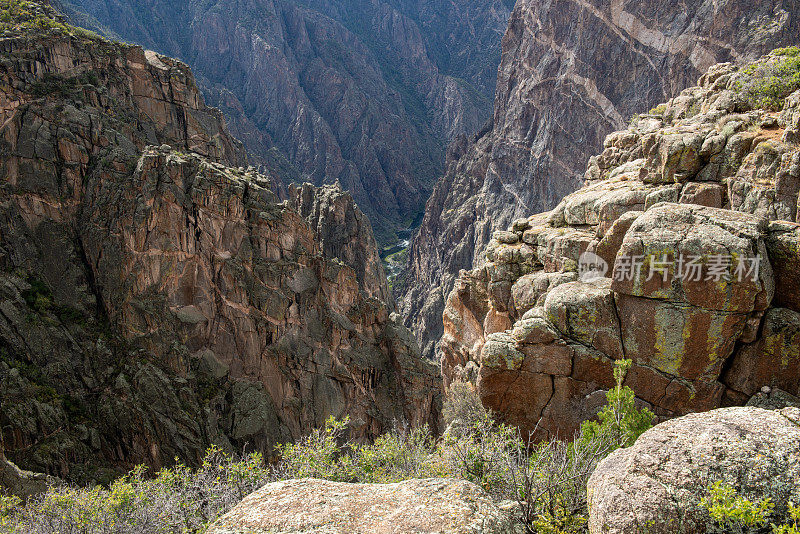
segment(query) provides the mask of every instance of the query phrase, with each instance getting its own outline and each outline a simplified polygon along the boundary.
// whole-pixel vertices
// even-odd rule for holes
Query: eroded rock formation
[[[36,20],[5,23],[0,41],[3,125],[0,129],[0,419],[6,455],[20,466],[78,481],[100,480],[140,462],[156,467],[179,458],[194,464],[212,443],[228,450],[259,449],[270,455],[276,442],[293,440],[331,416],[352,415],[354,439],[374,437],[395,420],[436,425],[440,386],[434,369],[421,360],[411,335],[393,317],[379,265],[363,265],[378,258],[369,224],[350,199],[338,190],[303,187],[294,204],[278,201],[270,178],[247,168],[241,145],[230,136],[219,112],[206,107],[186,65],[136,47],[109,42],[56,21],[50,8],[35,4]],[[353,221],[339,232],[328,226]]]
[[[401,307],[407,325],[415,332],[426,356],[433,357],[443,331],[441,316],[460,269],[471,269],[483,261],[483,252],[494,231],[505,229],[517,218],[553,208],[565,195],[579,188],[588,158],[602,149],[604,136],[626,126],[632,114],[643,113],[694,83],[713,64],[726,61],[743,62],[756,59],[776,47],[794,44],[800,22],[796,4],[788,0],[768,3],[739,0],[689,2],[557,0],[549,2],[518,0],[503,41],[492,126],[469,142],[452,146],[445,175],[437,184],[427,204],[425,216],[411,247]]]
[[[441,367],[446,383],[465,372],[468,365],[479,365],[478,390],[484,404],[511,422],[542,437],[558,435],[569,437],[604,401],[602,390],[611,386],[613,361],[625,357],[634,361],[626,383],[663,418],[745,402],[767,385],[795,395],[800,391],[800,309],[796,301],[800,254],[800,227],[797,223],[800,186],[800,146],[797,141],[799,91],[780,101],[781,113],[764,107],[745,89],[781,65],[797,64],[797,49],[779,52],[743,69],[724,63],[711,68],[694,87],[605,140],[605,151],[589,160],[585,187],[565,198],[553,211],[516,221],[508,231],[496,231],[486,251],[487,264],[461,274],[445,308]],[[587,273],[588,264],[600,265]]]

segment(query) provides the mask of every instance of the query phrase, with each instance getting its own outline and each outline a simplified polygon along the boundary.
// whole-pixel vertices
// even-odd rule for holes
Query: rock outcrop
[[[611,386],[613,361],[625,357],[634,361],[626,383],[663,418],[730,405],[743,405],[765,385],[796,396],[800,390],[800,309],[795,301],[800,259],[798,213],[800,185],[800,146],[797,142],[796,104],[800,91],[785,97],[796,86],[784,85],[778,102],[765,103],[756,88],[776,72],[800,72],[800,50],[787,48],[744,68],[722,63],[709,70],[696,86],[605,139],[605,151],[589,160],[585,187],[565,198],[553,211],[516,221],[508,231],[497,231],[487,248],[485,265],[462,273],[450,295],[444,317],[441,366],[446,385],[472,362],[480,366],[477,389],[485,405],[526,430],[536,429],[539,437],[572,435],[581,421],[593,416],[604,390]]]
[[[377,257],[370,226],[349,198],[332,188],[319,192],[306,186],[296,205],[278,201],[271,179],[245,166],[242,146],[231,137],[219,112],[206,107],[186,65],[134,46],[109,42],[58,21],[48,7],[27,2],[0,30],[1,113],[0,147],[0,419],[6,455],[20,466],[76,481],[98,481],[141,462],[156,467],[176,459],[195,464],[212,443],[227,450],[256,449],[270,455],[276,443],[295,439],[332,416],[352,415],[351,437],[364,440],[380,433],[395,419],[436,426],[440,386],[433,367],[421,360],[411,335],[392,316],[379,265],[360,265]],[[355,222],[340,234],[327,226],[342,220]]]
[[[390,308],[394,309],[394,300],[388,288],[386,276],[369,221],[356,205],[351,195],[341,189],[339,185],[317,187],[307,183],[301,186],[289,185],[289,202],[291,207],[307,220],[315,231],[317,240],[324,255],[329,258],[336,258],[355,271],[361,289],[369,295],[389,304]]]
[[[45,492],[49,487],[58,483],[57,479],[41,474],[28,472],[20,469],[5,457],[1,439],[0,442],[0,487],[4,492],[26,501],[30,497]]]
[[[773,412],[756,408],[726,408],[702,414],[694,414],[660,424],[644,433],[632,447],[617,450],[599,464],[588,483],[589,527],[592,534],[631,534],[645,531],[654,534],[706,532],[710,524],[709,513],[700,506],[700,501],[707,493],[712,483],[721,482],[732,487],[742,496],[756,502],[769,498],[779,511],[789,502],[797,502],[800,494],[800,410],[795,407]]]
[[[300,479],[269,484],[249,496],[210,527],[209,534],[278,534],[324,532],[334,534],[395,534],[417,532],[433,532],[447,534],[514,534],[523,530],[515,525],[513,518],[515,507],[510,504],[500,507],[479,487],[463,480],[447,479],[412,480],[393,484],[351,484],[312,479]]]
[[[437,184],[427,204],[425,216],[411,246],[401,308],[407,325],[415,332],[426,356],[433,357],[443,330],[441,319],[447,298],[461,269],[471,269],[483,261],[482,255],[495,230],[505,229],[517,218],[552,208],[566,195],[579,187],[588,158],[602,149],[604,136],[627,125],[630,117],[672,97],[691,84],[713,64],[726,61],[743,62],[756,59],[776,47],[794,44],[800,19],[796,4],[788,0],[755,3],[742,0],[678,2],[600,0],[595,2],[572,0],[540,1],[518,0],[503,40],[492,127],[449,151],[446,174]]]
[[[394,244],[397,230],[406,229],[420,215],[436,177],[441,174],[446,143],[460,135],[471,135],[489,118],[501,37],[513,4],[512,0],[442,0],[406,2],[360,0],[266,1],[227,0],[184,5],[161,0],[146,4],[131,0],[100,2],[73,0],[64,3],[92,15],[102,29],[108,29],[121,37],[186,61],[199,76],[208,99],[232,118],[233,133],[244,140],[255,160],[270,165],[276,148],[296,170],[296,181],[318,184],[340,182],[369,217],[382,244]]]

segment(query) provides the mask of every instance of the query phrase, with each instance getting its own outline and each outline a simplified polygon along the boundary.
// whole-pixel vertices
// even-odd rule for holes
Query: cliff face
[[[209,100],[231,117],[234,134],[241,138],[258,162],[273,163],[279,151],[295,169],[297,180],[321,184],[339,181],[367,213],[382,244],[393,243],[398,230],[407,228],[421,213],[435,178],[441,174],[445,144],[457,136],[474,132],[488,119],[499,53],[499,41],[511,8],[511,0],[409,2],[352,0],[296,2],[289,0],[214,2],[196,3],[128,0],[97,1],[75,0],[66,4],[93,17],[100,25],[123,38],[185,60],[198,74]]]
[[[659,416],[668,417],[745,403],[765,386],[796,395],[800,392],[800,308],[796,296],[800,281],[800,229],[798,211],[800,187],[800,49],[785,49],[742,69],[728,63],[712,67],[696,86],[633,121],[631,127],[607,136],[602,154],[591,158],[585,176],[588,185],[565,198],[553,211],[515,221],[508,231],[496,231],[487,248],[485,265],[461,274],[448,300],[444,318],[442,373],[446,380],[476,377],[482,402],[507,420],[542,438],[557,435],[568,438],[604,401],[603,390],[613,386],[612,361],[625,357],[634,361],[626,382]]]
[[[798,8],[793,1],[758,3],[735,0],[676,3],[606,0],[591,1],[561,0],[546,2],[521,0],[516,5],[503,41],[492,128],[468,142],[452,148],[444,177],[437,184],[427,204],[425,216],[411,247],[402,306],[407,325],[414,330],[427,356],[433,356],[442,331],[441,314],[459,271],[482,261],[481,255],[494,230],[506,228],[515,218],[554,207],[562,197],[578,188],[588,157],[601,149],[604,136],[626,125],[632,114],[642,113],[693,83],[709,67],[716,62],[752,60],[779,46],[793,43],[798,27]]]
[[[295,203],[279,202],[271,178],[243,168],[244,154],[216,111],[205,106],[187,66],[137,47],[111,43],[56,21],[48,7],[35,4],[0,29],[3,125],[0,129],[0,423],[6,457],[22,467],[79,481],[97,480],[138,463],[160,466],[177,458],[195,463],[212,443],[230,451],[246,446],[271,454],[275,443],[296,438],[331,416],[352,415],[354,439],[373,437],[395,420],[436,425],[440,385],[434,369],[421,360],[409,332],[390,316],[386,285],[378,266],[361,264],[377,257],[371,229],[350,198],[332,187],[319,191],[305,185]],[[344,233],[331,232],[327,221],[354,221]]]

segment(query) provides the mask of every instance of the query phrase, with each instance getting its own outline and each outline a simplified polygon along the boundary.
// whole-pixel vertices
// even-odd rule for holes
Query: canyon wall
[[[519,217],[553,208],[564,196],[581,186],[583,172],[590,156],[601,150],[604,136],[626,125],[634,114],[643,113],[693,84],[706,69],[718,62],[752,60],[777,47],[795,43],[798,29],[798,7],[795,1],[760,2],[704,0],[690,3],[611,0],[519,0],[516,5],[503,40],[492,126],[470,140],[454,144],[448,152],[447,169],[428,200],[422,224],[412,243],[402,295],[401,308],[407,325],[415,332],[426,356],[433,358],[443,330],[441,318],[446,299],[461,269],[469,269],[483,261],[482,253],[495,230],[504,229]]]
[[[3,116],[0,138],[0,424],[6,457],[21,467],[79,482],[102,481],[141,462],[156,468],[176,459],[196,464],[212,444],[228,451],[259,450],[270,456],[277,443],[294,440],[332,416],[352,416],[351,435],[355,440],[373,438],[397,421],[437,426],[441,385],[435,367],[423,361],[409,332],[394,317],[370,225],[349,196],[337,188],[305,186],[289,201],[279,201],[274,185],[283,178],[261,174],[247,166],[243,146],[230,135],[220,113],[204,103],[190,70],[182,63],[135,46],[111,42],[63,23],[47,5],[31,3],[7,9],[0,30],[0,110]]]
[[[331,185],[338,180],[368,215],[381,245],[394,244],[399,230],[408,229],[420,216],[435,180],[443,172],[444,148],[451,139],[473,133],[489,118],[499,56],[499,44],[513,3],[509,0],[434,1],[296,0],[189,2],[122,0],[74,0],[64,3],[79,22],[183,60],[194,69],[210,102],[222,109],[231,122],[233,134],[242,139],[256,163],[292,170],[287,175],[292,181]]]

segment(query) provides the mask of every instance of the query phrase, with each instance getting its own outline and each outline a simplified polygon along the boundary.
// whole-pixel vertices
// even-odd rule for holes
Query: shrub
[[[744,77],[735,83],[735,90],[744,97],[752,108],[761,108],[780,112],[784,105],[785,98],[800,87],[800,58],[796,47],[775,50],[773,57],[761,62],[749,66],[742,70]]]
[[[455,476],[474,483],[495,496],[515,498],[516,493],[511,472],[519,462],[517,456],[523,445],[517,429],[504,425],[497,425],[488,413],[478,419],[464,422],[456,428],[452,428],[443,438],[440,451],[449,471]]]
[[[340,421],[331,417],[327,420],[324,428],[316,430],[296,443],[279,445],[278,450],[282,460],[281,465],[281,478],[320,478],[337,481],[348,481],[349,477],[348,470],[340,460],[342,455],[341,444],[345,432],[350,421],[349,416]]]
[[[24,508],[14,509],[16,505],[0,499],[0,533],[48,534],[54,533],[83,534],[202,533],[208,525],[239,502],[248,494],[273,479],[273,471],[265,466],[260,454],[252,454],[240,459],[234,459],[212,448],[208,453],[201,467],[195,470],[182,465],[159,471],[154,478],[145,478],[145,467],[137,468],[108,487],[80,488],[67,487],[53,488],[45,494],[31,498]]]
[[[632,360],[620,360],[615,363],[615,367],[613,372],[616,384],[606,395],[607,402],[598,415],[599,421],[588,421],[583,423],[581,431],[581,439],[588,443],[597,440],[609,443],[609,452],[620,447],[627,447],[633,444],[642,433],[652,427],[655,416],[648,408],[637,409],[635,405],[635,395],[632,389],[622,384],[632,364]]]
[[[19,508],[22,502],[19,498],[12,496],[5,496],[0,493],[0,532],[17,532],[18,530],[13,525],[17,524],[16,517],[20,510]]]
[[[788,505],[788,517],[785,524],[779,526],[777,525],[773,525],[774,534],[800,534],[800,506],[795,506],[791,501]]]
[[[776,513],[775,504],[768,498],[762,499],[756,503],[742,496],[731,486],[720,481],[716,481],[707,488],[707,495],[701,499],[700,506],[707,510],[712,521],[712,532],[717,532],[739,534],[763,532],[770,526],[773,534],[800,534],[800,508],[790,502],[784,513]],[[770,523],[771,519],[779,523]]]
[[[775,506],[769,499],[765,499],[756,504],[738,495],[735,489],[729,485],[717,481],[708,488],[708,495],[701,500],[700,506],[708,511],[711,518],[717,527],[722,528],[722,532],[743,533],[762,527],[767,524],[768,517]]]
[[[588,523],[587,482],[596,466],[609,452],[608,444],[593,437],[582,435],[571,443],[559,440],[547,442],[518,452],[520,462],[512,471],[521,509],[521,521],[529,532],[561,534],[584,532]]]
[[[780,48],[773,51],[772,55],[781,56],[786,56],[795,57],[800,55],[800,49],[796,46],[792,46],[790,47]]]
[[[453,423],[462,424],[481,420],[486,418],[489,414],[483,405],[477,393],[475,386],[469,382],[457,380],[451,384],[445,397],[442,413],[446,428]]]
[[[663,103],[653,108],[649,111],[649,114],[654,115],[662,115],[666,112],[667,105]]]
[[[350,463],[352,478],[356,481],[364,483],[392,483],[415,478],[423,478],[451,476],[451,472],[437,453],[435,440],[427,427],[412,429],[405,427],[398,427],[393,431],[379,437],[371,444],[353,446]]]

